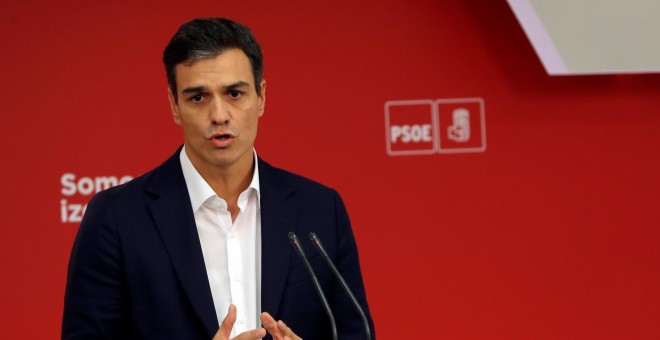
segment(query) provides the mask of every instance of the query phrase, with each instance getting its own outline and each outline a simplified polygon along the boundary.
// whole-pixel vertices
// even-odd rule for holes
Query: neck
[[[236,219],[240,210],[238,203],[238,199],[241,193],[245,191],[251,183],[255,167],[254,156],[247,165],[242,167],[235,166],[227,168],[215,168],[204,171],[198,170],[203,179],[206,181],[216,194],[227,202],[228,208],[233,223]]]
[[[252,180],[256,163],[255,165],[254,155],[251,151],[249,156],[233,164],[226,166],[215,166],[201,162],[196,162],[195,159],[188,154],[189,159],[195,168],[217,195],[226,201],[231,207],[237,200],[239,195],[248,188]]]
[[[229,204],[236,202],[240,194],[248,188],[252,180],[255,165],[253,158],[250,158],[250,162],[247,164],[240,167],[238,166],[216,169],[218,168],[209,169],[210,171],[199,172],[204,179],[211,187],[218,196],[226,200]]]

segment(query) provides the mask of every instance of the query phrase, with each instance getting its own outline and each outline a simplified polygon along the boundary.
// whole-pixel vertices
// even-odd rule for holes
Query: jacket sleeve
[[[345,206],[339,194],[335,190],[335,211],[337,227],[337,239],[338,241],[335,261],[337,269],[341,274],[352,291],[363,310],[367,318],[371,332],[372,340],[376,340],[373,321],[371,317],[366,297],[360,266],[357,246]],[[365,339],[365,329],[363,321],[359,314],[356,310],[348,295],[339,284],[335,284],[333,289],[334,301],[333,311],[337,319],[338,339]]]
[[[125,306],[126,292],[123,281],[122,258],[116,224],[111,205],[104,193],[100,193],[91,200],[77,234],[70,257],[65,295],[62,329],[62,339],[117,339],[122,338],[126,315]]]

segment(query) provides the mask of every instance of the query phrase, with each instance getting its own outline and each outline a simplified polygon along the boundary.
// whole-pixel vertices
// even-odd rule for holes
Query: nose
[[[229,105],[228,105],[219,99],[215,101],[214,105],[212,105],[210,115],[211,120],[213,125],[225,125],[229,123],[231,116]]]

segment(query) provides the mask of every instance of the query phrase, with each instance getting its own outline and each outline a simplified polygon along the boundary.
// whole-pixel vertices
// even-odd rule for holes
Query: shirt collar
[[[191,201],[193,211],[197,211],[210,197],[216,196],[216,194],[207,182],[203,178],[195,168],[185,152],[185,145],[180,152],[180,161],[183,174]],[[254,170],[251,182],[245,191],[254,190],[256,193],[257,201],[257,205],[260,209],[260,187],[257,151],[253,149],[254,165],[255,163]]]

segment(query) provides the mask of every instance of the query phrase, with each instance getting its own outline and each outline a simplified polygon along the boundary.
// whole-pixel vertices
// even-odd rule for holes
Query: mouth
[[[222,134],[215,134],[211,136],[211,139],[215,140],[219,140],[222,141],[230,139],[234,137],[234,136],[228,133],[224,133]]]
[[[222,148],[230,146],[235,138],[234,134],[228,133],[218,133],[210,136],[209,140],[210,140],[212,144],[216,147]]]

